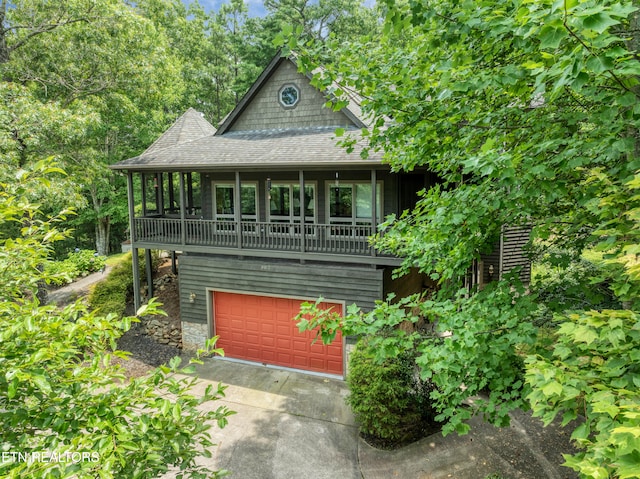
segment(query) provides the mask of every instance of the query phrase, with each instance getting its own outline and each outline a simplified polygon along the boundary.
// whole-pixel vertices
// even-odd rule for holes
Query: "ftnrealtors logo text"
[[[68,451],[59,453],[50,451],[19,452],[13,451],[4,451],[0,453],[0,463],[20,463],[24,462],[29,463],[69,463],[98,462],[100,457],[98,452],[70,452]]]

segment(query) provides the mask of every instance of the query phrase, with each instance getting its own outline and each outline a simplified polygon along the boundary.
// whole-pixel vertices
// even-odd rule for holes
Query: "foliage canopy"
[[[439,282],[440,289],[433,297],[415,296],[381,304],[369,314],[353,309],[343,320],[324,314],[301,321],[302,328],[320,325],[325,341],[340,327],[347,334],[376,334],[380,361],[407,348],[417,348],[423,377],[432,379],[438,389],[432,396],[441,419],[448,421],[445,431],[467,431],[466,419],[479,412],[497,424],[507,424],[509,410],[532,403],[535,414],[548,418],[560,411],[585,415],[587,427],[574,435],[586,452],[566,463],[588,477],[638,476],[638,469],[626,469],[627,458],[640,458],[637,386],[640,367],[637,346],[622,340],[635,337],[638,326],[639,287],[638,184],[640,180],[640,109],[638,4],[634,1],[548,0],[412,1],[397,2],[383,1],[386,11],[383,35],[363,43],[330,43],[334,60],[313,80],[333,96],[332,105],[339,109],[353,91],[362,96],[363,110],[371,116],[373,129],[361,132],[369,139],[371,149],[384,149],[386,160],[396,172],[425,168],[438,174],[443,183],[423,193],[415,209],[388,220],[375,242],[379,248],[406,258],[400,274],[416,267]],[[537,316],[538,299],[526,291],[516,275],[509,275],[474,295],[460,288],[473,262],[494,243],[503,225],[531,225],[531,254],[554,248],[568,251],[577,259],[587,248],[602,251],[616,302],[626,310],[559,314],[554,321],[562,323],[551,355],[530,318]],[[606,365],[613,381],[601,387],[612,394],[591,394],[588,389],[565,391],[567,397],[547,384],[551,373],[536,373],[547,363],[545,371],[563,367],[581,377],[574,380],[585,386],[596,369],[573,370],[582,349],[568,346],[572,341],[594,347],[590,355],[597,357],[604,343],[574,335],[595,321],[599,324],[606,318],[615,323],[617,339],[609,345],[612,357],[626,359],[616,367]],[[321,58],[328,58],[321,45],[290,40],[286,43],[300,52],[302,67],[312,72]],[[404,321],[426,321],[436,324],[436,334],[408,333],[394,327]],[[467,408],[468,399],[486,390],[489,395]],[[587,440],[587,431],[608,431]],[[603,401],[607,403],[608,423],[603,422]],[[526,381],[522,358],[528,357]],[[342,139],[347,148],[355,138]],[[613,433],[620,426],[627,436]],[[591,465],[602,460],[597,472]]]
[[[118,318],[113,315],[102,316],[90,311],[80,302],[59,309],[52,305],[42,306],[36,296],[38,283],[47,277],[38,266],[49,256],[53,242],[65,235],[55,227],[65,215],[39,221],[36,205],[27,203],[23,189],[47,181],[46,176],[57,170],[42,162],[37,170],[31,173],[21,170],[12,184],[0,183],[0,224],[17,221],[21,226],[20,237],[3,239],[0,251],[0,396],[1,447],[0,476],[10,478],[71,478],[157,477],[174,467],[179,477],[220,477],[223,472],[210,471],[196,464],[195,457],[209,454],[207,448],[212,445],[209,433],[214,424],[223,428],[232,412],[223,406],[203,410],[200,406],[224,396],[224,386],[208,387],[202,395],[194,395],[191,391],[197,380],[187,375],[192,369],[180,367],[180,357],[147,376],[128,380],[113,358],[127,358],[125,353],[116,351],[116,341],[135,318]],[[141,314],[158,313],[157,304],[150,302]]]

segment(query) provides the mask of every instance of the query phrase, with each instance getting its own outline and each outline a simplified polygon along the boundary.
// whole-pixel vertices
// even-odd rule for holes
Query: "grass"
[[[125,258],[127,254],[128,253],[117,253],[119,254],[110,255],[106,260],[106,265],[110,267],[112,267],[116,265],[121,263]]]

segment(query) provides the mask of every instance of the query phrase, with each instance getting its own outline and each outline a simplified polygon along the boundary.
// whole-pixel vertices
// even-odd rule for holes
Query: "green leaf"
[[[542,392],[548,397],[553,396],[557,396],[561,394],[563,390],[563,388],[561,384],[555,381],[551,381],[545,385],[541,388]]]
[[[51,386],[45,377],[41,375],[36,375],[32,377],[33,381],[39,389],[46,393],[50,393],[52,389],[51,390]]]
[[[620,21],[612,18],[604,12],[598,12],[583,19],[583,24],[585,28],[593,30],[598,33],[601,34],[606,30],[612,26],[616,25],[620,23]]]
[[[545,49],[557,49],[562,41],[567,37],[567,33],[564,27],[560,26],[546,25],[541,30],[539,35],[540,43],[540,48]]]
[[[14,377],[13,379],[8,382],[8,387],[7,396],[9,399],[13,399],[16,395],[18,387],[18,379]]]
[[[176,422],[180,421],[182,416],[182,411],[179,403],[176,403],[173,408],[172,410],[172,414],[173,418]]]

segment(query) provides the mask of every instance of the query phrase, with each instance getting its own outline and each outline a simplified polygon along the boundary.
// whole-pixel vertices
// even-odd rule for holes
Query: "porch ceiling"
[[[351,134],[360,140],[354,145],[353,153],[348,153],[345,148],[338,146],[334,127],[231,132],[218,136],[209,136],[163,149],[150,151],[111,166],[114,170],[197,171],[224,169],[268,169],[281,168],[285,169],[360,166],[374,166],[382,164],[382,152],[369,151],[368,159],[364,160],[359,156],[367,143],[360,137],[360,130],[354,128],[347,131],[346,135]]]

